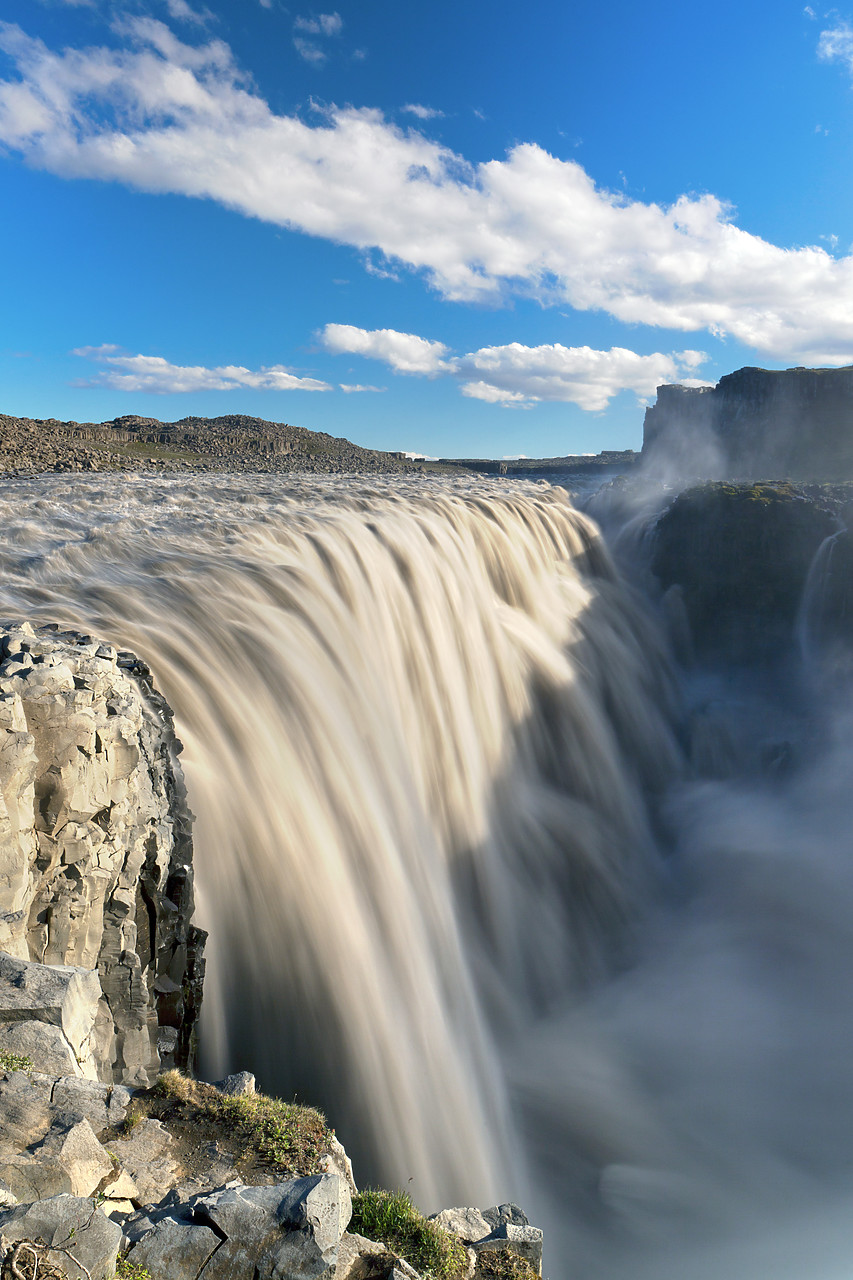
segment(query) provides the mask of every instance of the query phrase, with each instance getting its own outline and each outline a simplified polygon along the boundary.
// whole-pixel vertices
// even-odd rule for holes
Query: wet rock
[[[744,485],[715,483],[695,487],[680,494],[660,517],[653,532],[653,570],[664,589],[679,586],[696,656],[705,659],[760,663],[784,654],[793,642],[798,612],[809,570],[820,544],[838,528],[834,517],[818,501],[810,499],[794,486],[783,483]]]

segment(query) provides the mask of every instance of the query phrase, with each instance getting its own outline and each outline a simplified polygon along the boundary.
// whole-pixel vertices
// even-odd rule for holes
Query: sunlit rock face
[[[721,378],[715,388],[699,388],[671,385],[657,388],[657,402],[645,411],[643,459],[658,468],[672,466],[682,475],[748,479],[853,479],[853,368],[769,370],[747,367]]]
[[[193,905],[190,821],[175,757],[177,748],[169,708],[153,689],[147,667],[132,656],[87,636],[26,624],[4,624],[0,636],[0,951],[41,965],[96,970],[103,996],[89,1055],[101,1080],[143,1085],[164,1065],[188,1063],[200,992],[200,933],[189,925]]]

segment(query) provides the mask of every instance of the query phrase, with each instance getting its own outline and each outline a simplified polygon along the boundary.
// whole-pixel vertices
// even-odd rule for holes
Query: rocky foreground
[[[142,661],[88,636],[25,624],[0,624],[0,1278],[7,1280],[242,1280],[356,1280],[533,1277],[541,1270],[542,1235],[515,1205],[447,1210],[427,1222],[404,1195],[357,1191],[347,1154],[317,1111],[258,1095],[248,1071],[210,1086],[191,1079],[201,992],[204,935],[192,925],[192,840],[172,717]]]

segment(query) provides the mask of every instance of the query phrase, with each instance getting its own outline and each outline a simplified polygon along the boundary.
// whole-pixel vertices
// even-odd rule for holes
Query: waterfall
[[[657,892],[661,868],[648,805],[677,771],[673,686],[660,640],[640,603],[619,580],[597,530],[558,489],[527,484],[508,489],[489,481],[393,485],[225,480],[54,479],[10,484],[3,498],[2,607],[4,613],[79,627],[144,654],[176,714],[196,827],[197,884],[211,941],[204,1015],[206,1075],[252,1067],[266,1090],[323,1104],[350,1151],[361,1179],[409,1187],[424,1207],[525,1196],[528,1159],[505,1065],[523,1039],[626,961],[634,927]]]
[[[597,528],[557,488],[477,479],[410,483],[238,477],[164,479],[43,477],[6,483],[1,501],[0,607],[6,615],[75,626],[145,655],[176,714],[196,827],[197,881],[211,938],[203,1070],[209,1076],[248,1066],[266,1090],[323,1104],[354,1159],[358,1180],[408,1188],[425,1209],[516,1198],[546,1232],[546,1275],[565,1280],[834,1280],[850,1271],[853,1126],[853,787],[853,703],[840,641],[851,612],[845,540],[825,544],[808,583],[802,613],[808,669],[832,654],[832,679],[805,680],[790,665],[764,678],[723,668],[675,678],[654,616],[615,570]]]

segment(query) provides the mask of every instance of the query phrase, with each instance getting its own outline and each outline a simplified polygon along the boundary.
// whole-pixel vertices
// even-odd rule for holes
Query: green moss
[[[377,1190],[366,1190],[353,1198],[353,1214],[348,1230],[383,1243],[405,1260],[426,1280],[452,1280],[465,1274],[467,1267],[467,1251],[458,1239],[423,1216],[406,1193]]]

